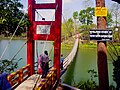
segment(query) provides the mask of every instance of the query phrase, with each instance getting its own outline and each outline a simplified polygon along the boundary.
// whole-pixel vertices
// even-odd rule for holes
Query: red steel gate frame
[[[52,41],[54,41],[54,66],[57,70],[57,78],[59,81],[60,75],[60,55],[61,39],[61,24],[62,8],[62,0],[55,0],[55,3],[47,3],[37,4],[36,5],[35,0],[28,0],[28,16],[32,24],[27,34],[28,41],[27,46],[27,64],[30,64],[31,76],[34,72],[34,50],[35,44],[34,46],[35,40],[46,40],[46,39],[47,35],[48,34],[36,34],[37,25],[50,25],[51,23],[52,22],[52,25],[50,29],[50,35],[49,33],[48,38],[47,40]],[[55,11],[55,21],[39,21],[35,21],[35,9],[54,9]],[[56,8],[57,6],[57,10]]]

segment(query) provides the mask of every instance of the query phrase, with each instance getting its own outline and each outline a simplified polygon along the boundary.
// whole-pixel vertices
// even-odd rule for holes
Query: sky
[[[73,12],[78,11],[79,12],[81,10],[86,8],[86,6],[96,7],[95,6],[95,0],[89,0],[91,1],[87,3],[87,0],[62,0],[62,9],[63,9],[62,13],[64,17],[64,18],[68,19],[68,18],[72,17]],[[36,0],[37,3],[45,3],[50,2],[54,3],[56,1],[54,0]],[[21,1],[24,6],[24,10],[27,11],[28,1],[29,0],[21,0]],[[106,7],[110,7],[111,4],[114,3],[112,0],[105,0]]]

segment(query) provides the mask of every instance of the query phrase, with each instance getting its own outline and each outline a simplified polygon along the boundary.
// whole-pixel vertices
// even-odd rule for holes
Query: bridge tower
[[[28,42],[27,43],[27,64],[30,64],[31,74],[35,73],[34,72],[34,57],[35,40],[46,40],[46,38],[50,41],[54,41],[54,66],[57,70],[57,78],[59,81],[60,75],[60,55],[61,39],[61,24],[62,8],[62,0],[55,0],[55,2],[53,3],[36,3],[36,1],[34,0],[28,0],[28,16],[31,22],[31,24],[32,24],[27,33]],[[37,9],[41,10],[45,10],[45,9],[49,10],[51,9],[55,11],[55,19],[54,21],[50,20],[52,21],[46,21],[44,17],[43,19],[42,17],[43,21],[36,21],[35,19],[36,17],[35,13],[36,9],[39,10]],[[48,27],[48,29],[47,29],[49,33],[41,33],[46,31],[43,30],[47,30],[43,27]]]

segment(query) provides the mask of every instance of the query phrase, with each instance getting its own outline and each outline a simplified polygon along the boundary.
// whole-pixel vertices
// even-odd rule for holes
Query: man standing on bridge
[[[44,51],[44,54],[40,54],[40,56],[38,58],[38,71],[40,71],[39,69],[41,69],[39,67],[43,68],[42,69],[42,78],[45,78],[48,72],[49,68],[49,61],[48,52],[46,51]],[[39,73],[40,72],[38,72],[38,73]]]

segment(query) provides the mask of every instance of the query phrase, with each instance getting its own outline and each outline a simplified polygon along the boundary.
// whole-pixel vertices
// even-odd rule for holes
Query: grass
[[[84,43],[80,45],[80,48],[97,48],[97,44],[92,42],[93,43],[85,43],[84,45]]]
[[[26,40],[27,37],[14,36],[12,40]],[[11,38],[11,36],[7,37],[0,36],[0,40],[10,40]]]

